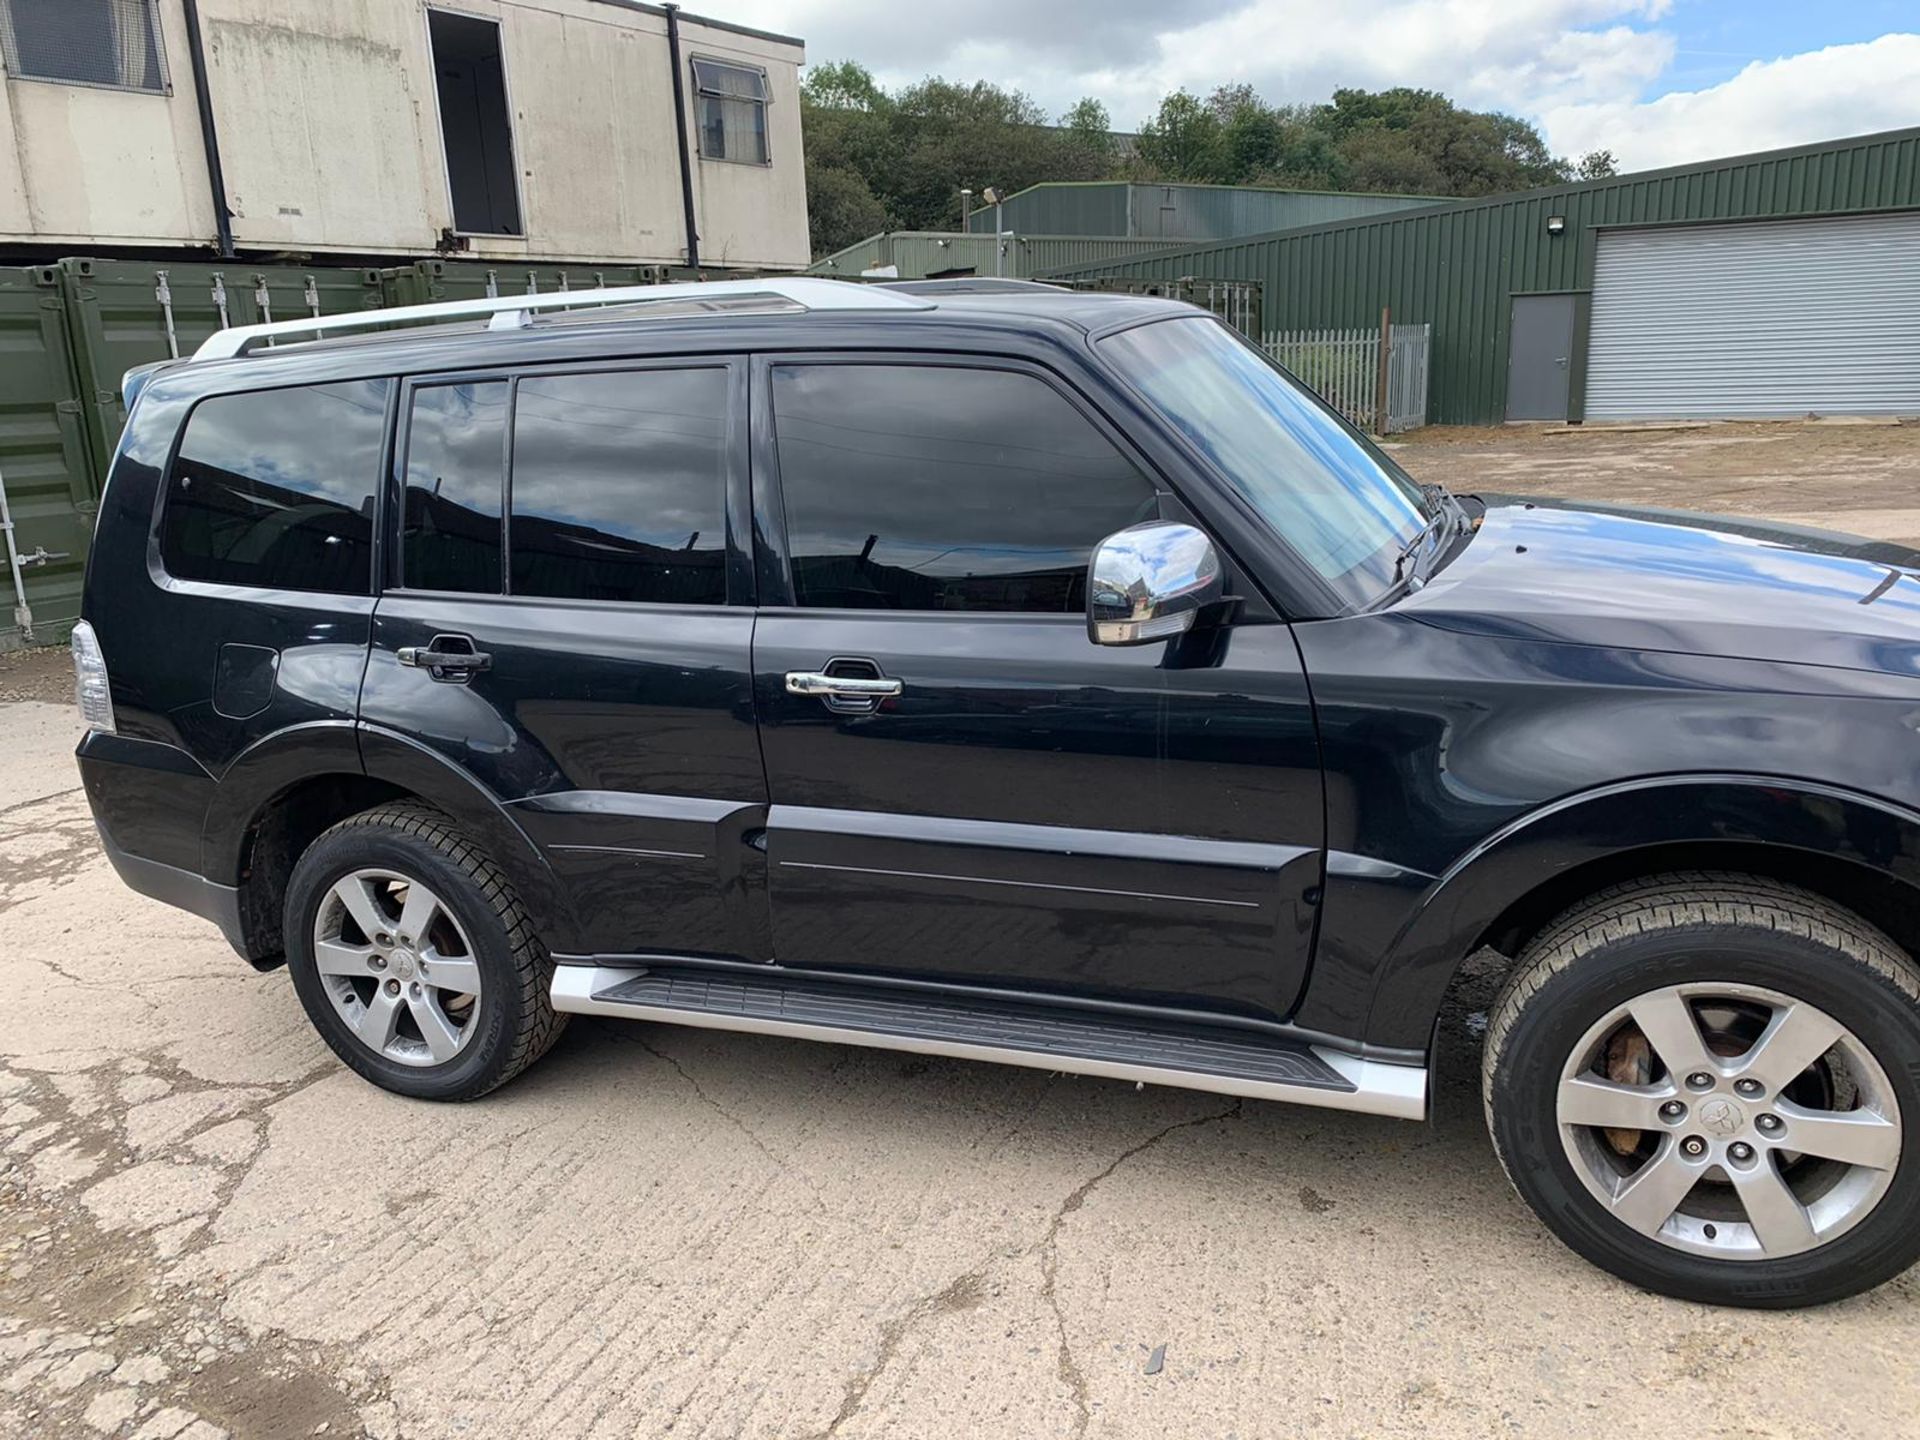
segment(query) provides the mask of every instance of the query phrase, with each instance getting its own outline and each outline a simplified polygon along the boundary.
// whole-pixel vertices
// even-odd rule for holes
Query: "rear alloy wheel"
[[[1590,1260],[1645,1288],[1686,1298],[1735,1305],[1788,1306],[1838,1299],[1885,1281],[1920,1258],[1920,1158],[1904,1140],[1904,1125],[1920,1116],[1920,983],[1911,960],[1859,918],[1801,890],[1745,876],[1683,875],[1612,889],[1554,923],[1528,950],[1493,1010],[1485,1067],[1485,1099],[1496,1148],[1513,1184],[1557,1235]]]
[[[454,913],[422,882],[391,870],[365,869],[350,872],[331,885],[316,916],[313,953],[328,998],[362,1044],[394,1062],[416,1066],[439,1065],[453,1059],[478,1031],[477,1018],[483,987],[480,966],[471,944]]]
[[[322,834],[300,857],[289,880],[284,922],[289,968],[299,999],[318,1032],[344,1063],[383,1088],[419,1099],[474,1099],[510,1079],[546,1051],[565,1024],[550,1003],[552,963],[504,873],[440,813],[416,804],[392,804],[349,817]]]

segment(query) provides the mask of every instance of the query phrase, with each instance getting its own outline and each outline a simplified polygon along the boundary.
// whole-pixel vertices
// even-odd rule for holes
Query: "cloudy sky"
[[[1514,111],[1537,121],[1557,154],[1612,148],[1624,169],[1639,169],[1920,123],[1920,0],[1346,0],[946,0],[691,0],[694,11],[803,37],[811,60],[859,59],[891,86],[935,73],[956,79],[986,78],[1024,90],[1056,112],[1088,93],[1106,102],[1117,128],[1135,129],[1166,92],[1181,85],[1202,93],[1223,82],[1247,80],[1271,101],[1323,101],[1335,87],[1416,86],[1441,90],[1465,106]]]

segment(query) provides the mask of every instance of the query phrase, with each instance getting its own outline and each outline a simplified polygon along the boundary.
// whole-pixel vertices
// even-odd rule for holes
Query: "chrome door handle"
[[[834,676],[818,672],[788,672],[785,676],[785,689],[789,694],[844,700],[877,700],[902,695],[904,686],[899,679]]]

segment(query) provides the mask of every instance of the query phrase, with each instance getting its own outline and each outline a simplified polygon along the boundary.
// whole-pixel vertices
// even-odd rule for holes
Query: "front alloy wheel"
[[[1862,1221],[1885,1196],[1902,1152],[1899,1104],[1886,1072],[1859,1038],[1819,1008],[1760,986],[1693,984],[1661,987],[1613,1009],[1582,1036],[1560,1077],[1557,1104],[1561,1144],[1588,1191],[1622,1223],[1676,1249],[1717,1258],[1752,1260],[1796,1255],[1830,1241]]]
[[[1920,1146],[1905,1145],[1904,1122],[1920,1115],[1920,973],[1910,956],[1857,916],[1813,894],[1769,880],[1729,874],[1680,874],[1613,887],[1555,921],[1527,948],[1491,1013],[1484,1064],[1484,1093],[1491,1136],[1510,1180],[1547,1226],[1584,1257],[1645,1289],[1711,1303],[1780,1308],[1836,1300],[1876,1286],[1920,1260]]]

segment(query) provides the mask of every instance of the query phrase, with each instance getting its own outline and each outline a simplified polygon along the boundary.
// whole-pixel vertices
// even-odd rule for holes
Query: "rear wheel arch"
[[[254,746],[222,776],[202,834],[203,873],[215,883],[238,888],[246,958],[258,969],[272,969],[284,961],[283,914],[287,883],[301,854],[334,824],[384,804],[413,801],[437,811],[474,840],[507,875],[555,949],[567,950],[576,931],[550,865],[506,809],[457,767],[404,736],[331,724],[284,732]]]
[[[1715,775],[1632,782],[1568,798],[1523,817],[1475,849],[1432,885],[1380,964],[1366,1034],[1371,1043],[1427,1047],[1442,1004],[1472,956],[1488,946],[1511,958],[1556,917],[1606,887],[1678,871],[1716,870],[1790,882],[1861,916],[1911,954],[1920,954],[1920,815],[1876,797],[1816,784],[1759,777]]]

